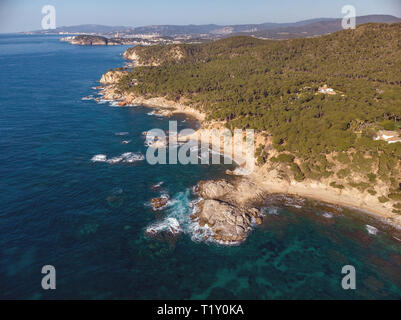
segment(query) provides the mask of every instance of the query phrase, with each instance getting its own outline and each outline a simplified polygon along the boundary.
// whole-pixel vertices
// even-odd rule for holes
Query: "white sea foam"
[[[180,232],[188,233],[189,231],[188,227],[191,222],[189,215],[191,210],[188,205],[190,201],[190,194],[189,189],[184,192],[179,193],[173,198],[168,202],[168,208],[166,213],[166,217],[160,222],[152,224],[146,228],[146,232],[153,231],[157,232],[164,231],[169,231],[170,225],[176,226],[180,226]],[[177,228],[173,228],[171,232],[172,232]],[[166,196],[162,195],[161,197]]]
[[[160,182],[152,186],[152,189],[156,189],[161,187],[164,183],[163,181]]]
[[[304,205],[305,199],[299,198],[295,198],[287,196],[283,196],[283,197],[285,204],[285,205],[297,208],[297,209],[301,209]]]
[[[329,212],[325,212],[321,215],[324,217],[329,219],[333,218],[333,214]]]
[[[87,96],[80,99],[84,101],[93,100],[94,98],[94,96],[92,95]]]
[[[119,105],[118,106],[119,101],[113,100],[111,101],[110,102],[110,106],[114,107],[118,107]]]
[[[123,157],[123,162],[127,163],[131,163],[139,161],[141,161],[145,160],[145,156],[143,154],[139,153],[136,153],[128,152],[121,155],[122,159]]]
[[[368,225],[366,225],[366,230],[367,230],[369,234],[374,235],[376,235],[378,231],[378,229],[372,226]]]
[[[114,134],[117,136],[125,136],[129,134],[129,132],[118,132]]]
[[[107,163],[111,164],[115,164],[120,162],[124,159],[120,156],[116,157],[114,157],[110,159],[107,160]]]
[[[102,98],[98,99],[100,100],[95,100],[97,104],[104,104],[110,101],[108,100],[106,100]]]
[[[233,246],[240,243],[218,241],[213,238],[214,234],[213,230],[208,225],[200,226],[197,219],[193,220],[190,216],[199,210],[197,203],[202,200],[201,198],[191,199],[191,192],[189,188],[185,192],[181,192],[175,195],[169,202],[168,207],[166,210],[166,217],[160,222],[152,224],[145,229],[147,233],[151,232],[169,231],[174,235],[174,227],[171,231],[171,226],[177,226],[177,222],[180,227],[180,232],[187,235],[195,242],[207,242]]]
[[[147,115],[154,116],[162,118],[164,116],[160,114],[155,111],[150,111],[152,112],[148,112]]]
[[[93,162],[106,162],[107,160],[107,156],[102,154],[98,154],[98,155],[93,156],[91,160]]]
[[[114,164],[122,162],[123,163],[132,163],[145,160],[145,156],[140,153],[136,153],[129,152],[125,153],[121,154],[123,155],[113,157],[108,159],[106,155],[101,154],[93,156],[91,160],[93,162],[106,162],[110,164]]]
[[[151,225],[146,228],[146,232],[149,234],[156,234],[165,231],[169,232],[175,235],[181,233],[182,231],[181,227],[177,219],[173,218],[169,217],[171,218],[167,218],[160,222],[155,223]]]

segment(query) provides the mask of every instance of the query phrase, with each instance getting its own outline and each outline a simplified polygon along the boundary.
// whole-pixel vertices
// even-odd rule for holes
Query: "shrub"
[[[379,202],[381,203],[385,203],[389,201],[389,199],[383,196],[379,196],[381,197],[378,197]]]
[[[348,168],[344,168],[346,169],[340,169],[336,174],[338,178],[342,179],[350,175],[351,174],[351,170]]]
[[[345,188],[342,184],[338,184],[334,181],[330,183],[330,186],[334,188],[340,189],[344,189]]]
[[[393,200],[401,200],[401,194],[396,193],[392,193],[388,195],[389,198]]]
[[[370,184],[365,182],[361,182],[357,183],[353,182],[349,182],[349,185],[354,188],[358,189],[359,191],[363,192],[368,188],[370,187]]]
[[[297,164],[293,163],[291,165],[291,169],[294,175],[294,179],[299,182],[303,181],[305,178],[305,176]]]
[[[401,209],[401,203],[397,203],[392,206],[396,209]]]
[[[369,173],[367,176],[370,182],[375,182],[377,177],[376,174],[372,173]]]
[[[348,153],[339,153],[336,158],[336,160],[337,160],[343,164],[348,164],[350,163],[350,159],[348,155],[346,154]]]
[[[394,130],[395,128],[395,123],[393,121],[389,120],[386,120],[380,123],[380,125],[386,130]]]
[[[285,153],[281,154],[276,157],[272,157],[271,160],[272,162],[287,163],[292,163],[294,159],[294,156],[289,154],[283,154]]]

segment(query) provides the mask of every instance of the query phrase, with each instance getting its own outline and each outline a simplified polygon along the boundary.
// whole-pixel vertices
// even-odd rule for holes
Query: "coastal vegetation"
[[[251,128],[270,137],[274,148],[273,154],[262,145],[256,149],[257,164],[262,165],[268,162],[288,168],[296,181],[330,179],[332,188],[353,188],[377,196],[380,202],[401,200],[401,144],[374,140],[378,130],[401,130],[401,23],[393,24],[364,24],[353,30],[344,30],[323,37],[277,41],[240,36],[203,44],[188,44],[131,48],[127,51],[138,56],[144,66],[137,67],[122,77],[117,86],[119,91],[146,97],[165,97],[170,100],[180,101],[184,98],[186,103],[206,113],[209,121],[224,121],[228,128]],[[319,88],[326,84],[334,90],[335,94],[322,94]],[[386,185],[386,194],[377,194],[377,184]]]

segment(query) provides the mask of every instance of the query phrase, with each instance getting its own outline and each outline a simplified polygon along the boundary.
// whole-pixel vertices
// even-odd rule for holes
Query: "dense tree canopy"
[[[148,67],[137,67],[119,82],[119,90],[147,96],[163,96],[176,101],[184,96],[190,104],[206,112],[210,120],[225,120],[228,127],[251,128],[272,134],[275,148],[281,152],[291,153],[297,158],[303,160],[303,166],[294,169],[301,179],[303,175],[312,178],[327,177],[335,174],[331,170],[332,165],[325,155],[345,153],[349,155],[348,170],[377,174],[379,179],[391,182],[393,193],[400,192],[400,173],[401,143],[388,144],[382,141],[373,141],[373,135],[381,128],[400,130],[401,126],[401,24],[365,24],[354,30],[345,30],[317,38],[285,40],[281,41],[265,40],[249,37],[233,37],[206,44],[192,45],[187,44],[133,48],[143,61],[157,61],[158,66]],[[326,95],[318,93],[318,87],[325,84],[337,91],[337,95]],[[138,86],[130,85],[133,78],[138,80]],[[180,59],[176,59],[178,49]]]

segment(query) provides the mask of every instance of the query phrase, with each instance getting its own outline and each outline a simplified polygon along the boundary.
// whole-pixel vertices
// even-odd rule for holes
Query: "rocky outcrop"
[[[118,70],[113,70],[111,71],[106,72],[108,73],[103,74],[100,80],[100,84],[101,83],[104,85],[112,85],[118,83],[118,82],[124,75],[128,74],[128,71]]]
[[[151,203],[154,210],[159,210],[163,208],[168,204],[169,198],[167,197],[162,197],[158,198],[155,198],[151,200]]]
[[[200,196],[205,199],[221,199],[226,195],[229,193],[234,191],[234,186],[230,183],[225,180],[217,180],[215,181],[201,181],[198,186],[197,189]]]
[[[208,225],[214,232],[213,238],[218,241],[227,242],[240,242],[246,239],[247,236],[251,229],[252,222],[262,223],[258,208],[241,208],[231,204],[217,200],[209,199],[204,201],[200,204],[199,221],[199,225],[202,226]]]
[[[197,221],[201,227],[208,226],[213,232],[213,239],[219,242],[226,243],[238,243],[244,241],[251,230],[253,224],[261,224],[263,220],[263,216],[258,209],[252,206],[248,201],[245,201],[237,195],[243,190],[239,185],[235,185],[225,180],[219,180],[215,181],[201,181],[196,189],[198,193],[203,199],[198,204],[199,211],[190,217]]]
[[[109,45],[121,45],[125,44],[124,42],[118,39],[111,38],[107,38],[102,36],[88,35],[79,35],[77,36],[72,36],[61,38],[60,41],[67,42],[74,45],[91,45],[89,46],[96,45],[104,46]]]
[[[129,48],[131,49],[127,49],[124,53],[123,56],[125,59],[133,61],[134,65],[136,66],[140,66],[142,65],[140,61],[140,57],[139,56],[134,49],[135,48]]]
[[[108,39],[105,37],[98,36],[84,35],[80,35],[78,36],[72,37],[69,41],[70,44],[79,45],[107,45],[108,43]]]
[[[153,52],[153,54],[149,54],[148,50],[151,50],[146,46],[138,46],[131,48],[127,49],[123,55],[125,59],[133,61],[135,66],[159,66],[166,62],[177,62],[181,60],[185,57],[185,53],[182,47],[178,45],[168,45],[170,46],[163,47],[161,51],[157,52]]]

